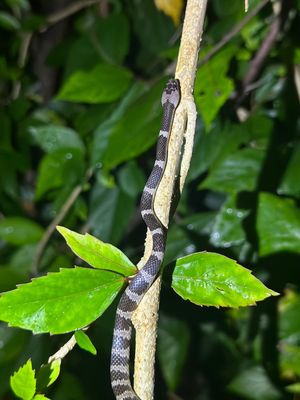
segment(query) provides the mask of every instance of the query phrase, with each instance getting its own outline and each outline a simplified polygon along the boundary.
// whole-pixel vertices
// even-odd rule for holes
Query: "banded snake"
[[[171,78],[168,82],[163,92],[161,101],[163,109],[163,114],[162,123],[158,139],[154,166],[142,193],[141,202],[141,214],[144,221],[152,236],[152,248],[150,256],[142,269],[135,275],[122,295],[117,308],[113,338],[111,358],[111,382],[114,394],[117,400],[140,400],[134,391],[131,385],[129,368],[130,350],[130,342],[132,331],[132,315],[142,299],[158,275],[164,256],[167,230],[157,216],[154,209],[154,202],[157,189],[161,181],[167,162],[169,137],[171,130],[175,111],[180,101],[180,88],[179,81]]]

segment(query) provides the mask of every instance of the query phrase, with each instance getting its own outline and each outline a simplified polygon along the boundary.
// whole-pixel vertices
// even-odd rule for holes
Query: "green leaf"
[[[37,378],[37,391],[41,391],[45,389],[54,383],[57,379],[60,373],[61,361],[60,359],[56,360],[55,360],[49,364],[43,365],[42,365],[37,373],[36,380]]]
[[[259,238],[259,252],[261,256],[265,256],[269,254],[286,251],[300,253],[300,211],[289,199],[281,199],[280,197],[267,193],[261,193],[259,197],[257,221],[257,230]]]
[[[43,229],[36,223],[29,219],[21,217],[9,217],[0,221],[0,239],[14,245],[20,245],[38,242],[41,238],[43,233]]]
[[[100,237],[105,241],[116,244],[121,238],[125,230],[127,230],[134,211],[136,207],[136,201],[134,197],[129,196],[117,187],[111,188],[107,188],[101,183],[94,185],[91,195],[90,206],[90,211],[88,219],[88,224],[94,236]]]
[[[10,380],[10,384],[13,391],[17,397],[26,400],[31,400],[34,395],[36,390],[36,386],[35,371],[33,370],[30,358],[20,369],[11,376]]]
[[[91,104],[112,102],[120,98],[127,90],[132,79],[132,74],[127,70],[123,68],[106,64],[100,64],[90,71],[78,71],[71,75],[64,84],[57,97],[60,100],[75,102],[89,103]]]
[[[34,400],[51,400],[45,396],[41,394],[37,394],[33,399]]]
[[[229,384],[228,388],[231,392],[237,395],[249,400],[278,400],[282,398],[281,394],[272,383],[268,377],[264,369],[260,366],[254,366],[242,372]]]
[[[300,197],[300,167],[299,169],[300,161],[300,145],[298,144],[295,148],[292,154],[290,161],[282,179],[281,183],[278,189],[278,194],[282,195],[280,194],[291,196]]]
[[[298,394],[300,394],[300,383],[298,382],[290,385],[289,385],[285,388],[288,392]]]
[[[242,222],[250,211],[238,209],[236,205],[236,200],[235,196],[230,196],[225,202],[222,206],[220,211],[217,215],[213,227],[210,239],[210,241],[214,246],[219,247],[227,248],[233,246],[242,244],[245,240],[245,233],[242,226]]]
[[[233,81],[229,78],[226,75],[230,60],[236,50],[234,46],[231,46],[220,52],[210,62],[203,65],[198,69],[195,84],[195,98],[196,104],[206,125],[207,130],[209,128],[211,123],[217,114],[219,110],[229,97],[233,91],[234,87]]]
[[[206,306],[225,307],[237,307],[253,305],[257,302],[277,293],[264,286],[263,283],[253,276],[249,270],[236,263],[237,262],[220,254],[205,252],[192,254],[177,260],[173,275],[172,286],[176,293],[182,297],[198,305]]]
[[[36,186],[35,198],[40,199],[48,192],[51,190],[60,188],[64,186],[70,188],[80,181],[83,177],[84,173],[84,159],[83,154],[74,148],[62,148],[48,154],[41,161],[38,168],[38,176]]]
[[[4,11],[0,12],[0,27],[5,29],[13,31],[14,30],[18,30],[20,27],[20,22],[12,15],[6,12],[2,12]]]
[[[39,145],[46,153],[52,153],[58,150],[66,149],[75,149],[80,152],[84,153],[84,145],[78,134],[72,129],[61,126],[51,125],[46,125],[48,126],[30,127],[29,130],[34,139],[35,143]]]
[[[115,123],[110,134],[107,148],[103,155],[103,163],[106,168],[110,169],[125,161],[129,160],[144,152],[156,142],[160,127],[161,114],[162,110],[160,100],[163,89],[164,82],[161,81],[152,87],[150,91],[143,96],[139,98],[137,102],[129,108],[122,118]]]
[[[88,336],[83,331],[79,330],[75,332],[75,338],[77,343],[82,349],[87,351],[94,355],[98,354],[97,353],[97,351],[95,347]]]
[[[131,161],[126,164],[120,171],[118,175],[119,181],[123,191],[132,197],[135,197],[141,193],[145,184],[146,180],[145,174],[144,174],[142,169],[138,165],[135,161]]]
[[[282,376],[288,379],[294,379],[300,375],[300,349],[299,345],[300,341],[300,321],[299,317],[300,297],[299,293],[288,289],[283,297],[280,298],[279,303],[279,324],[278,335],[280,340],[278,348],[279,348],[279,357],[281,373]]]
[[[124,13],[116,13],[108,15],[105,19],[101,19],[96,26],[96,34],[98,49],[103,60],[111,64],[121,64],[128,52],[129,48],[129,24],[127,19]]]
[[[208,176],[199,186],[202,189],[208,189],[230,193],[235,193],[241,191],[251,191],[255,189],[258,176],[265,153],[257,149],[245,148],[222,159],[213,166]]]
[[[21,285],[15,290],[3,294],[0,298],[0,319],[9,323],[10,326],[16,326],[25,329],[31,330],[35,333],[43,333],[48,332],[52,334],[57,334],[69,332],[86,326],[92,322],[100,316],[112,302],[123,285],[124,281],[122,277],[111,272],[77,267],[70,269],[62,269],[57,273],[50,273],[46,276],[34,279],[30,283]]]
[[[104,269],[120,273],[126,276],[134,275],[137,271],[137,269],[131,262],[123,252],[111,244],[102,242],[102,241],[88,234],[82,235],[60,226],[57,226],[57,229],[65,239],[67,243],[74,253],[79,257],[95,268]]]
[[[175,391],[180,382],[188,350],[190,338],[190,333],[186,323],[178,319],[161,315],[159,319],[158,340],[158,355],[162,372],[170,391]]]
[[[126,113],[133,105],[145,92],[147,88],[145,83],[139,81],[135,81],[117,105],[115,105],[114,110],[108,119],[101,123],[95,131],[94,136],[92,148],[92,165],[94,166],[103,161],[103,155],[107,147],[109,139],[113,131],[116,124]]]

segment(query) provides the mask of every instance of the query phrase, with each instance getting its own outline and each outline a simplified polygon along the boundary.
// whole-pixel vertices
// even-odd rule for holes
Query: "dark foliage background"
[[[197,74],[195,96],[199,114],[193,159],[186,188],[170,228],[165,264],[190,252],[208,250],[225,254],[248,268],[281,296],[267,300],[254,307],[236,310],[201,308],[182,300],[170,289],[170,269],[165,268],[159,327],[156,387],[156,399],[190,399],[197,400],[230,399],[270,400],[295,398],[300,391],[300,307],[299,276],[300,254],[300,145],[299,126],[300,34],[299,1],[284,0],[267,5],[225,46],[201,66]],[[79,232],[88,232],[119,247],[136,263],[142,254],[145,230],[140,218],[138,204],[142,189],[153,162],[154,148],[161,117],[160,98],[168,69],[176,57],[180,35],[180,26],[175,26],[171,19],[157,10],[152,0],[111,0],[84,7],[64,18],[62,11],[77,3],[73,1],[3,0],[0,7],[0,90],[2,107],[0,113],[0,291],[6,291],[29,279],[63,267],[72,267],[75,261],[61,237],[52,230],[56,222]],[[47,394],[52,400],[112,399],[109,378],[109,359],[115,307],[111,307],[92,327],[89,334],[98,350],[97,358],[77,348],[63,360],[61,376]],[[35,367],[41,366],[70,336],[33,335],[29,332],[9,327],[3,323],[0,327],[0,399],[14,398],[8,384],[10,375],[31,356]],[[210,0],[200,59],[245,17],[242,0]],[[254,9],[261,1],[251,1],[250,10]]]

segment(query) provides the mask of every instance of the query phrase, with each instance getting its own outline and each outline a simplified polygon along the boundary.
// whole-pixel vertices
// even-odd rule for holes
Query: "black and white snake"
[[[144,295],[148,290],[157,276],[164,257],[167,230],[156,215],[154,208],[154,202],[157,189],[161,181],[165,168],[167,162],[169,137],[172,126],[175,111],[180,101],[180,88],[178,80],[172,79],[168,82],[163,92],[161,102],[162,102],[163,112],[162,124],[158,139],[155,163],[142,194],[141,203],[141,214],[144,221],[152,236],[152,247],[151,254],[144,266],[130,282],[130,283],[121,297],[117,310],[113,338],[111,360],[111,380],[113,391],[117,400],[140,400],[131,386],[129,369],[130,343],[132,328],[131,318],[133,313],[136,309]]]

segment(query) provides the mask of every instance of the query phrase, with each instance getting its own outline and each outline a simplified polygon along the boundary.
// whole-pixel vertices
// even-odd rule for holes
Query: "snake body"
[[[161,101],[163,109],[163,116],[157,144],[155,163],[142,194],[141,203],[141,214],[144,221],[152,236],[152,249],[151,254],[143,268],[135,275],[122,295],[117,308],[113,338],[111,360],[111,380],[113,391],[117,400],[140,400],[133,390],[130,380],[129,362],[130,354],[130,344],[132,329],[132,324],[131,320],[133,312],[135,311],[141,300],[152,284],[157,276],[164,257],[167,230],[156,215],[154,208],[154,202],[157,189],[161,181],[167,161],[169,136],[172,126],[175,111],[180,101],[180,88],[178,80],[172,79],[168,82],[163,92]]]

